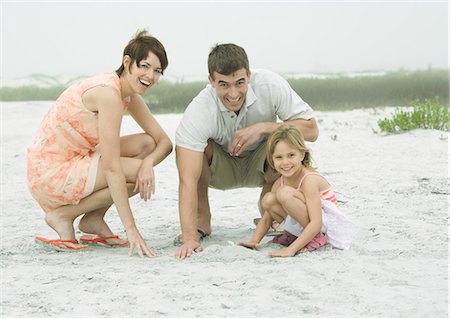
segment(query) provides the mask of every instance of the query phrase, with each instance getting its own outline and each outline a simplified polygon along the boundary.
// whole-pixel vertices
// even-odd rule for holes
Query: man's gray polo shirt
[[[212,139],[224,149],[224,151],[229,152],[229,147],[237,130],[261,122],[276,122],[278,118],[283,121],[297,119],[311,119],[313,115],[313,110],[290,86],[287,81],[277,74],[267,70],[252,70],[247,95],[238,116],[234,112],[227,109],[217,96],[214,88],[208,84],[193,100],[186,109],[176,132],[175,142],[177,146],[199,152],[203,152],[207,145],[208,139]],[[248,147],[248,152],[256,149],[263,139]]]

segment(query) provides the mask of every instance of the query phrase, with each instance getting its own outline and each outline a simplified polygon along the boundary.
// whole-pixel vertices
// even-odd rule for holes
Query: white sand
[[[43,213],[28,191],[26,183],[26,147],[51,102],[23,102],[18,103],[2,103],[2,122],[1,303],[1,316],[55,317],[120,317],[240,317],[247,316],[270,317],[446,317],[448,313],[448,133],[432,130],[417,130],[397,135],[375,134],[377,120],[386,116],[393,108],[341,112],[316,112],[321,131],[319,141],[311,145],[319,170],[326,175],[335,188],[343,210],[360,228],[359,236],[350,250],[326,250],[284,259],[272,259],[267,256],[269,246],[260,251],[253,251],[232,244],[249,238],[254,227],[252,219],[258,216],[256,205],[259,189],[243,189],[209,192],[213,216],[213,235],[204,242],[205,251],[183,261],[174,258],[173,238],[179,233],[177,202],[178,179],[173,154],[156,168],[157,193],[150,202],[145,203],[137,198],[132,198],[132,206],[140,231],[158,254],[153,259],[128,258],[126,249],[93,248],[82,253],[60,253],[46,250],[32,241],[37,234],[56,239],[55,233],[44,223]],[[181,115],[159,115],[159,121],[172,138]],[[106,218],[112,229],[123,236],[123,230],[116,211],[112,209]],[[138,131],[130,118],[125,118],[123,128],[126,133]]]

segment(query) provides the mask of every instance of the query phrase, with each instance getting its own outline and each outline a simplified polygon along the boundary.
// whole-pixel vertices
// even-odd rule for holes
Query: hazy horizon
[[[23,2],[2,1],[1,20],[2,48],[1,79],[23,78],[33,74],[84,76],[116,69],[120,64],[124,47],[137,30],[146,28],[165,45],[169,59],[169,66],[165,73],[168,78],[207,78],[207,56],[211,47],[216,43],[233,42],[244,47],[248,54],[251,68],[266,68],[279,73],[328,73],[409,70],[433,68],[448,68],[449,3],[398,2],[394,3],[359,2],[248,2],[244,3],[220,2],[149,2],[111,3],[41,2],[37,1]]]

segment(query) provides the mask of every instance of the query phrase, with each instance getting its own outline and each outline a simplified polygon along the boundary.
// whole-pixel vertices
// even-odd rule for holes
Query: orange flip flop
[[[92,245],[97,245],[105,247],[125,247],[129,245],[128,241],[124,243],[120,244],[116,244],[107,242],[107,240],[112,239],[120,239],[118,235],[103,237],[96,235],[91,234],[87,234],[80,237],[80,242],[85,244]]]
[[[84,245],[72,247],[66,245],[65,243],[79,244],[80,243],[76,240],[64,240],[60,239],[52,240],[42,237],[35,237],[35,242],[38,244],[50,249],[62,252],[73,252],[83,250],[84,250],[89,247],[85,245]]]

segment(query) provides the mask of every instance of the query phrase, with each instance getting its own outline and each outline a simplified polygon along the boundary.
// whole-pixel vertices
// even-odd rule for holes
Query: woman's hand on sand
[[[254,242],[239,242],[238,245],[248,248],[253,249],[258,249],[260,245],[258,244],[260,243]]]
[[[176,257],[179,259],[183,259],[191,256],[193,252],[198,253],[204,250],[200,243],[194,240],[187,240],[186,242],[182,244],[178,250],[176,252]]]
[[[283,248],[283,249],[277,251],[269,252],[268,256],[269,255],[271,257],[291,257],[296,255],[296,252],[291,250],[292,249],[287,248]]]
[[[143,161],[139,169],[137,174],[135,186],[134,191],[135,192],[139,191],[141,199],[145,201],[150,200],[151,195],[155,193],[155,176],[153,167],[153,163],[149,161]]]
[[[146,255],[149,257],[152,257],[156,255],[153,250],[149,248],[137,229],[138,228],[133,228],[135,229],[127,229],[126,231],[127,237],[129,244],[129,249],[128,256],[132,256],[136,250],[138,255],[142,258]]]

